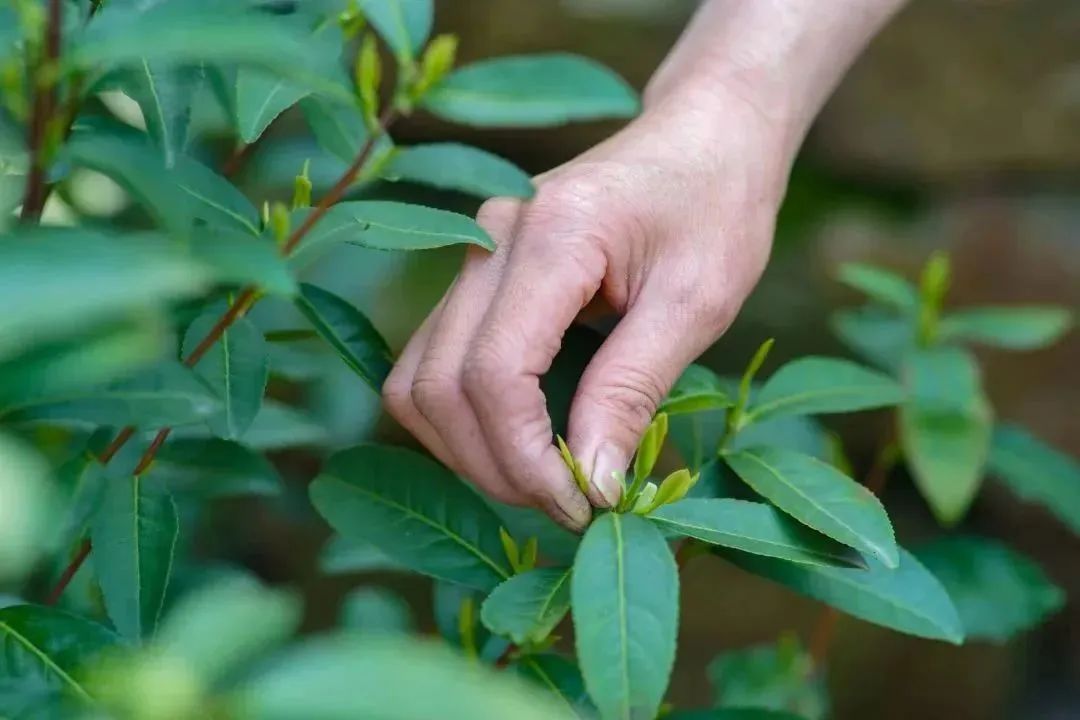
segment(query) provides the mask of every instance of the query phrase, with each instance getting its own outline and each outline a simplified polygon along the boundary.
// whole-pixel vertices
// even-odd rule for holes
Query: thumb
[[[711,342],[716,335],[714,326],[685,305],[655,298],[650,303],[644,296],[619,323],[585,370],[571,406],[567,439],[574,456],[580,460],[590,479],[590,499],[596,506],[614,506],[620,500],[621,484],[612,474],[626,472],[641,437],[661,403],[680,374]]]

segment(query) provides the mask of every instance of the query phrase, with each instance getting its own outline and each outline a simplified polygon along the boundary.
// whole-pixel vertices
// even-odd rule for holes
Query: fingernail
[[[590,477],[590,482],[600,495],[607,507],[615,507],[620,500],[622,490],[621,483],[616,475],[625,473],[628,462],[623,458],[623,454],[613,445],[606,443],[600,446],[596,454],[593,465],[593,471]]]

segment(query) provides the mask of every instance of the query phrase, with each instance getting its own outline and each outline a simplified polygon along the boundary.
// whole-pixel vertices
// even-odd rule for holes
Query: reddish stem
[[[91,549],[91,543],[89,539],[84,539],[81,543],[77,552],[63,572],[46,600],[46,605],[55,605],[90,553]]]
[[[62,0],[50,0],[45,28],[43,52],[32,73],[32,82],[34,95],[28,131],[28,146],[31,162],[20,218],[25,222],[39,219],[47,199],[46,137],[57,106],[57,95],[56,66],[60,51],[62,19]]]

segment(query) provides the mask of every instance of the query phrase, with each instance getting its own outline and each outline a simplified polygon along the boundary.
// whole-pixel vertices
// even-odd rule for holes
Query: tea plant
[[[886,372],[831,358],[796,359],[754,386],[772,343],[763,346],[736,384],[695,365],[682,376],[643,439],[617,508],[598,514],[581,538],[532,511],[490,504],[436,461],[409,449],[368,443],[331,453],[310,488],[311,503],[337,532],[323,556],[323,570],[391,569],[433,576],[439,640],[409,638],[412,614],[395,596],[367,587],[349,595],[337,630],[293,641],[302,612],[295,595],[198,562],[192,541],[202,511],[224,495],[280,496],[284,483],[266,453],[284,448],[333,446],[301,409],[283,401],[323,366],[288,354],[316,340],[376,392],[389,371],[392,353],[373,323],[353,304],[311,281],[305,269],[343,243],[399,253],[462,244],[492,249],[492,239],[466,215],[378,197],[384,183],[403,180],[479,196],[530,196],[530,178],[501,158],[459,143],[396,146],[390,131],[419,111],[473,126],[539,126],[636,113],[636,97],[618,77],[588,60],[565,54],[508,57],[455,67],[456,39],[432,34],[432,0],[89,0],[7,0],[0,7],[0,302],[0,587],[11,593],[0,610],[0,716],[7,718],[522,718],[778,718],[825,713],[818,656],[807,658],[794,639],[717,662],[718,708],[680,713],[663,704],[676,651],[680,565],[708,552],[870,622],[926,638],[1003,637],[1031,626],[1060,603],[1060,594],[1028,560],[980,539],[951,540],[913,555],[897,546],[888,515],[870,490],[851,479],[840,453],[815,447],[825,435],[809,416],[898,407],[901,450],[888,443],[880,468],[902,453],[939,516],[955,522],[971,500],[985,463],[1025,497],[1046,503],[1077,528],[1076,464],[1014,428],[993,430],[972,361],[950,343],[971,338],[1027,347],[1049,341],[1069,323],[1064,315],[941,314],[945,277],[939,260],[918,291],[879,271],[849,267],[844,276],[885,304],[839,323]],[[287,110],[302,118],[322,151],[296,163],[292,202],[245,195],[229,178],[259,158],[267,129]],[[88,170],[106,176],[136,201],[139,211],[104,217],[81,206],[77,190]],[[655,475],[668,436],[689,467]],[[986,589],[991,583],[1019,598],[1000,607]],[[585,482],[580,466],[560,442],[572,481]],[[144,130],[122,109],[125,96],[138,105]],[[574,654],[558,638],[572,618]]]

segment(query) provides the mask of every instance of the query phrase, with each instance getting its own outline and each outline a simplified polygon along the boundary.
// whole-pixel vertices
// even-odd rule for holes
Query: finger
[[[681,296],[692,298],[686,301],[675,300],[669,292],[646,288],[587,366],[572,402],[568,428],[568,444],[609,507],[620,500],[621,484],[613,473],[625,474],[642,435],[671,387],[686,367],[718,337],[727,326],[733,314],[704,306],[696,296],[705,294],[701,291]]]
[[[470,249],[462,272],[447,296],[445,306],[429,337],[413,381],[411,396],[414,404],[458,460],[465,476],[497,499],[519,505],[531,504],[529,496],[514,485],[500,470],[493,456],[475,413],[464,392],[462,377],[467,350],[496,294],[509,251],[508,239],[517,213],[516,203],[513,208],[502,206],[481,213],[480,219],[495,239],[498,248],[493,255],[478,249]]]
[[[464,387],[499,466],[521,488],[529,488],[552,517],[575,528],[584,527],[592,513],[588,503],[574,483],[553,443],[552,428],[539,382],[560,347],[563,333],[600,287],[606,270],[606,259],[598,244],[585,236],[546,232],[541,227],[531,227],[525,220],[511,253],[503,280],[469,352],[464,371]]]

